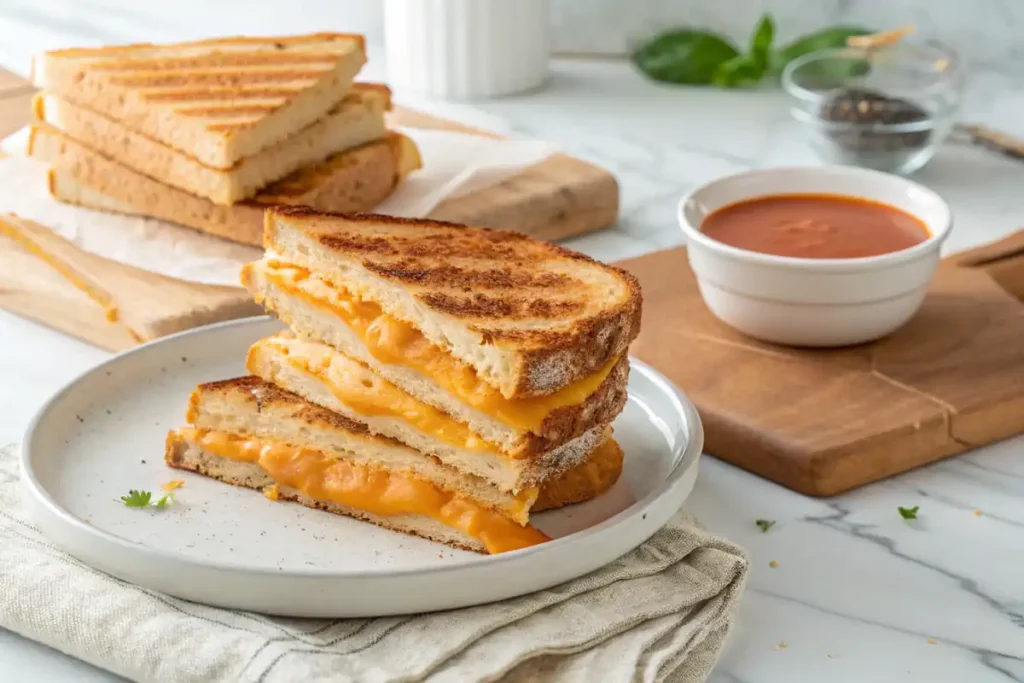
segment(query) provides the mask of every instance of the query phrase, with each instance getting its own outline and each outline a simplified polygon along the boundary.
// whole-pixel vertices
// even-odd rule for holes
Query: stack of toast
[[[279,207],[267,211],[262,259],[243,268],[242,280],[255,299],[290,328],[253,344],[245,364],[252,376],[200,385],[191,398],[185,427],[168,434],[166,463],[239,485],[262,489],[270,498],[292,500],[468,550],[494,554],[535,545],[549,539],[530,524],[530,513],[590,499],[611,488],[621,472],[623,456],[609,425],[625,406],[629,363],[626,349],[639,332],[641,299],[638,282],[629,274],[576,253],[511,232],[371,215],[331,215],[300,208]]]
[[[33,61],[32,80],[42,91],[35,97],[28,153],[50,165],[50,192],[58,200],[95,209],[160,218],[242,243],[261,245],[264,207],[298,204],[335,212],[370,210],[387,197],[404,177],[421,165],[419,154],[412,140],[386,129],[385,112],[391,108],[391,94],[386,85],[354,82],[366,59],[364,40],[360,35],[326,33],[291,37],[229,38],[163,45],[141,44],[116,47],[69,49],[46,52]]]

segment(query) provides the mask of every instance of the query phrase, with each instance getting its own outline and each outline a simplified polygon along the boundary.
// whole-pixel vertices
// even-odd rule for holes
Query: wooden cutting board
[[[836,494],[1024,431],[1024,231],[1006,240],[943,260],[920,313],[899,331],[875,343],[834,350],[801,350],[757,342],[716,320],[702,302],[684,247],[664,251],[620,263],[640,279],[644,300],[642,333],[631,351],[675,381],[698,406],[706,432],[706,450],[719,458],[802,493],[817,496]]]
[[[0,308],[29,317],[108,350],[119,351],[138,343],[207,323],[259,313],[241,289],[199,286],[166,278],[89,255],[44,230],[21,225],[21,245],[0,235]],[[441,203],[428,217],[462,223],[518,230],[543,240],[557,240],[606,228],[618,219],[618,183],[607,170],[559,153],[500,184]],[[22,78],[0,68],[0,138],[14,132],[29,120],[33,86]],[[455,123],[398,107],[390,116],[391,124],[489,135]],[[113,321],[106,319],[109,307],[88,296],[66,278],[70,272],[102,299],[112,300],[118,312]]]

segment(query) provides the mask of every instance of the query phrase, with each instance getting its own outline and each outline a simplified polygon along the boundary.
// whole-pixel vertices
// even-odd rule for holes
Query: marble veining
[[[750,584],[712,683],[921,682],[1005,683],[1024,679],[1024,436],[980,449],[826,501],[803,497],[708,457],[688,505],[709,528],[747,547],[753,561]],[[616,173],[621,187],[621,219],[615,229],[571,240],[570,245],[603,260],[622,259],[683,242],[674,216],[680,196],[704,181],[749,168],[818,163],[788,115],[786,98],[772,86],[749,92],[669,88],[648,83],[623,62],[556,61],[549,86],[536,93],[472,105],[429,102],[397,95],[403,103],[509,135],[547,139]],[[115,0],[55,1],[45,6],[25,0],[0,0],[0,65],[26,73],[29,56],[40,49],[113,40],[168,40],[229,33],[345,28],[339,2],[297,0],[289,17],[270,15],[272,9],[239,13],[234,3],[179,2],[171,13]],[[916,179],[941,193],[951,203],[957,220],[947,252],[997,239],[1024,225],[1024,163],[949,143]],[[107,354],[0,311],[0,441],[17,441],[35,409],[69,378],[105,358]],[[737,0],[728,17],[714,12],[713,3],[641,2],[627,18],[624,0],[555,0],[556,11],[592,30],[589,39],[600,49],[608,36],[687,16],[742,32],[765,3]],[[1002,63],[973,70],[962,117],[1024,137],[1024,74]],[[109,681],[111,675],[0,630],[0,681]],[[977,19],[947,1],[929,4],[929,20],[947,26],[959,17],[963,32],[977,31],[983,15],[1001,17],[986,49],[994,50],[1021,10],[1008,1],[984,0]],[[869,4],[860,0],[784,0],[771,9],[798,8],[808,25],[830,15],[865,16]],[[907,0],[883,11],[898,14],[923,10],[925,0]],[[385,78],[378,48],[373,48],[366,78]],[[905,523],[896,507],[920,505],[920,519]],[[778,521],[767,534],[753,522],[760,517]],[[785,31],[801,31],[800,22],[786,20]]]

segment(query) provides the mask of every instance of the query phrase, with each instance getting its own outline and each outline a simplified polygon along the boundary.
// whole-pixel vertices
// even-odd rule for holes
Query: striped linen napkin
[[[553,588],[500,603],[430,614],[366,619],[289,619],[208,607],[125,583],[79,562],[50,543],[27,518],[21,500],[16,447],[0,448],[0,626],[132,680],[166,683],[345,681],[364,683],[410,681],[453,682],[504,680],[516,683],[551,681],[574,683],[633,681],[692,683],[705,680],[719,654],[744,587],[748,564],[744,551],[731,542],[707,534],[683,511],[644,545],[594,573]]]

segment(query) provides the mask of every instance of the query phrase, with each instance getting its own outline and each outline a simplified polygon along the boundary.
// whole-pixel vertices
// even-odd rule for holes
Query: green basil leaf
[[[728,88],[743,87],[756,84],[763,78],[768,66],[771,45],[774,38],[775,28],[773,20],[769,14],[765,14],[761,18],[750,40],[749,54],[739,55],[719,65],[712,76],[712,83],[719,87]]]
[[[772,55],[772,69],[780,70],[793,60],[804,55],[821,50],[846,46],[846,41],[849,37],[869,34],[873,32],[862,27],[850,26],[836,26],[802,36],[780,49]]]
[[[717,68],[722,64],[740,55],[738,50],[724,38],[713,33],[684,29],[679,29],[657,36],[634,52],[631,58],[641,71],[654,80],[680,84],[703,85],[710,84]]]
[[[761,19],[752,37],[749,52],[753,63],[761,70],[762,74],[767,67],[771,48],[775,33],[775,26],[770,14],[764,14]]]
[[[718,67],[712,77],[712,85],[723,88],[738,88],[753,85],[760,81],[763,76],[765,70],[763,65],[758,65],[750,55],[739,55],[734,58],[725,62]]]

